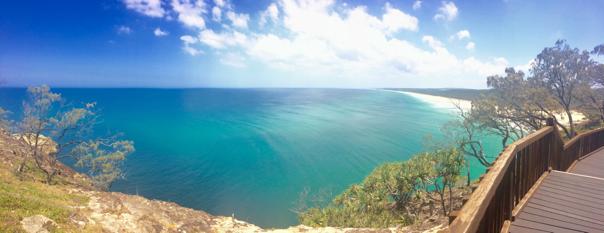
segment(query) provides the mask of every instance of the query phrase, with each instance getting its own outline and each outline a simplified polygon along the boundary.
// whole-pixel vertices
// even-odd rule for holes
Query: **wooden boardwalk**
[[[508,145],[480,178],[477,184],[472,186],[472,194],[458,211],[452,211],[449,216],[450,222],[447,232],[455,233],[547,232],[604,232],[604,127],[584,132],[564,142],[553,118],[548,120],[546,126]]]
[[[511,223],[509,231],[514,233],[529,232],[604,232],[604,146],[580,159],[568,172],[552,171],[546,174],[535,186],[533,191],[527,194],[525,203],[521,206],[518,214]]]

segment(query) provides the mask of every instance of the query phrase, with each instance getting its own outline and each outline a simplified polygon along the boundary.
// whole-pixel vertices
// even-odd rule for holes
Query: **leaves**
[[[117,141],[104,139],[97,139],[83,142],[74,147],[71,153],[72,157],[76,159],[76,166],[82,168],[86,168],[88,175],[92,178],[94,183],[101,188],[108,189],[115,180],[122,177],[123,173],[120,167],[127,156],[135,151],[132,141],[121,140]]]
[[[398,225],[408,225],[415,221],[417,213],[421,211],[420,207],[413,202],[423,203],[426,198],[426,193],[444,189],[444,187],[452,187],[460,177],[460,173],[465,163],[463,156],[454,148],[446,148],[416,155],[409,160],[404,162],[387,163],[378,167],[360,184],[353,185],[341,194],[334,198],[330,204],[323,208],[312,208],[299,215],[301,223],[311,226],[369,227],[388,227]],[[443,197],[443,206],[445,201]]]
[[[81,107],[70,107],[60,104],[62,100],[60,95],[52,92],[48,86],[27,88],[28,97],[24,104],[24,116],[19,125],[19,131],[22,141],[30,148],[29,155],[24,155],[23,164],[30,154],[37,166],[41,170],[47,175],[47,182],[51,184],[53,176],[57,173],[60,166],[59,159],[70,157],[75,160],[77,166],[85,170],[92,178],[95,184],[102,188],[109,188],[111,183],[123,176],[121,166],[127,155],[131,154],[134,150],[133,141],[118,140],[117,136],[95,139],[91,137],[96,121],[95,103],[89,103]]]

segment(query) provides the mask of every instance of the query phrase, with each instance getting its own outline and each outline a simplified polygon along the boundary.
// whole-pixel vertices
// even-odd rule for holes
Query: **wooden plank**
[[[547,232],[566,233],[572,233],[583,232],[581,231],[575,230],[567,228],[554,226],[549,225],[541,223],[523,219],[518,219],[512,223],[512,226],[519,226],[527,228],[536,229],[542,230]]]
[[[538,189],[539,185],[543,182],[550,172],[546,170],[540,177],[530,190],[524,196],[513,209],[512,212],[512,219],[514,219],[522,209],[528,202],[529,199],[533,196],[534,192]]]
[[[582,174],[564,173],[556,171],[553,171],[551,175],[551,180],[557,182],[563,182],[577,185],[578,186],[586,186],[600,190],[604,188],[604,178],[595,177],[583,175]]]
[[[540,233],[544,232],[551,233],[550,231],[542,230],[534,228],[531,228],[523,226],[515,225],[511,225],[510,228],[509,232],[512,233]]]
[[[564,227],[568,228],[575,229],[586,232],[600,232],[604,233],[604,225],[599,224],[574,218],[568,218],[567,216],[561,215],[555,213],[539,211],[533,211],[533,209],[527,208],[518,219],[523,219],[560,227]]]
[[[596,190],[604,190],[604,179],[596,177],[588,176],[581,174],[572,174],[572,176],[566,175],[561,175],[557,172],[553,172],[554,174],[545,182],[564,183],[569,184],[575,187],[587,186],[591,188],[596,188]],[[587,177],[589,179],[583,179]]]
[[[599,203],[604,204],[604,199],[602,199],[602,194],[598,195],[597,193],[588,192],[584,192],[580,188],[574,187],[569,187],[560,185],[546,184],[542,184],[539,188],[545,192],[545,191],[570,197],[578,197],[582,199],[580,200],[592,201],[595,203]]]
[[[592,202],[578,199],[576,199],[573,197],[565,196],[561,196],[547,192],[536,191],[538,192],[535,195],[536,198],[538,194],[540,198],[541,197],[548,197],[556,199],[567,202],[570,204],[577,204],[587,206],[592,206],[596,208],[602,209],[604,207],[601,205],[594,205]]]
[[[506,220],[504,223],[504,224],[500,232],[502,233],[506,233],[510,232],[511,221],[510,220]]]
[[[604,221],[596,219],[592,217],[587,216],[581,216],[574,213],[572,213],[566,209],[562,210],[551,208],[553,207],[546,206],[542,206],[531,203],[530,203],[525,207],[525,211],[530,211],[528,212],[534,213],[538,212],[542,215],[558,215],[563,216],[570,219],[576,219],[601,225],[604,225]],[[522,212],[519,216],[520,219],[522,214]]]
[[[568,147],[572,146],[580,141],[580,139],[588,137],[596,133],[604,131],[604,128],[600,128],[596,129],[581,133],[574,137],[570,140],[564,144],[564,149],[568,148]]]
[[[600,209],[589,206],[586,206],[574,204],[570,204],[567,202],[561,202],[554,199],[550,199],[534,197],[531,201],[531,203],[542,206],[546,206],[554,209],[567,211],[569,212],[583,217],[592,218],[595,220],[604,219],[604,212]]]

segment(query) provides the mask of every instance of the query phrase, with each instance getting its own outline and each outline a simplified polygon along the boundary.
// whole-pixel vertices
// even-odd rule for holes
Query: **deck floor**
[[[529,232],[604,232],[604,147],[579,160],[570,172],[551,171],[541,183],[512,223],[509,229],[512,233]]]
[[[575,166],[575,167],[570,170],[571,173],[581,174],[596,177],[604,178],[604,147],[601,148],[580,159]]]

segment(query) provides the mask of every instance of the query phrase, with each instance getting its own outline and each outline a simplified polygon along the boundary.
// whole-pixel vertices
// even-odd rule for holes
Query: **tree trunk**
[[[451,185],[448,186],[449,194],[449,211],[450,213],[453,207],[453,197]]]
[[[566,113],[568,118],[570,130],[569,129],[570,133],[569,139],[570,138],[571,138],[575,136],[575,131],[574,124],[571,111],[570,110],[566,110]]]

